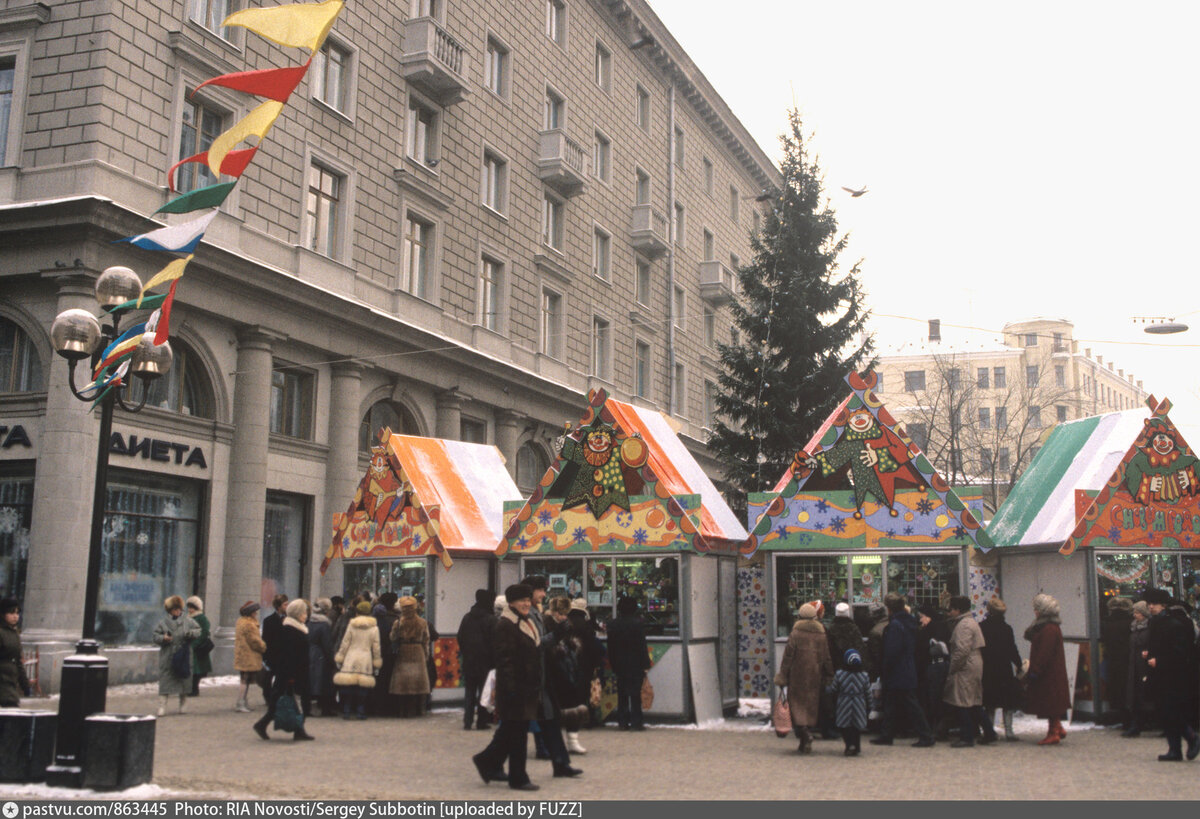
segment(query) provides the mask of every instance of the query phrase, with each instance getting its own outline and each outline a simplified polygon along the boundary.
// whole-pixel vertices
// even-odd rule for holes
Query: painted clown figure
[[[1133,497],[1142,504],[1157,502],[1172,504],[1184,495],[1195,495],[1197,491],[1197,458],[1185,444],[1181,447],[1176,430],[1163,418],[1156,417],[1146,420],[1145,431],[1136,444],[1137,449],[1125,469],[1125,486]]]
[[[627,512],[630,504],[623,472],[624,446],[617,446],[615,428],[597,418],[592,424],[580,430],[580,441],[570,435],[565,438],[561,451],[562,459],[573,468],[563,470],[560,480],[551,490],[551,494],[557,494],[565,488],[563,509],[586,503],[597,519],[614,504]],[[629,444],[633,439],[627,439],[625,443]]]
[[[891,516],[898,516],[894,504],[897,480],[916,486],[923,486],[924,482],[910,464],[911,457],[907,445],[891,430],[880,425],[868,409],[860,408],[850,412],[843,434],[831,448],[813,455],[802,454],[796,459],[812,470],[819,469],[822,476],[828,476],[848,466],[851,472],[857,508],[854,518],[862,519],[862,506],[868,494],[873,495],[879,502],[888,507]]]

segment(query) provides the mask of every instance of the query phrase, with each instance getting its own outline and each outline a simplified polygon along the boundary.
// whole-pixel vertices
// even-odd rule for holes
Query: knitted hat
[[[835,608],[835,617],[843,617],[847,618],[851,617],[851,608],[848,603],[843,601],[838,603]]]
[[[988,612],[1001,613],[1006,612],[1006,605],[1000,597],[994,597],[989,599],[987,603]]]
[[[371,603],[367,601],[362,601],[357,604],[355,611],[356,610],[357,615],[364,616],[370,615],[372,607]]]
[[[817,608],[811,603],[806,603],[800,607],[798,614],[799,619],[804,620],[812,620],[817,618]]]
[[[259,603],[254,601],[247,601],[239,610],[239,614],[242,616],[249,616],[259,611],[261,607]]]
[[[857,668],[861,666],[862,659],[860,653],[854,649],[848,649],[844,652],[843,663],[846,667],[853,668]]]
[[[203,602],[201,598],[193,595],[187,598],[186,602],[186,606],[191,609],[195,609],[196,611],[203,612]]]

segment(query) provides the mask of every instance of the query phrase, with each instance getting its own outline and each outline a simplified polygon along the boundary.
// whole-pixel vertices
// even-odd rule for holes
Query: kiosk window
[[[776,632],[778,637],[788,637],[801,605],[819,598],[824,603],[827,613],[831,616],[837,602],[846,599],[848,580],[847,571],[848,559],[846,555],[814,556],[780,555],[776,563]]]
[[[889,555],[886,559],[886,592],[895,592],[907,598],[914,609],[928,603],[943,609],[950,596],[959,594],[961,587],[959,574],[960,568],[958,555]]]
[[[678,579],[679,557],[672,556],[653,558],[617,558],[616,563],[616,598],[628,596],[638,601],[648,636],[679,635],[679,602]]]
[[[422,597],[426,591],[427,563],[426,559],[411,559],[413,560],[373,561],[354,560],[346,562],[344,573],[344,592],[347,600],[363,592],[368,592],[375,596],[390,591],[400,596]]]

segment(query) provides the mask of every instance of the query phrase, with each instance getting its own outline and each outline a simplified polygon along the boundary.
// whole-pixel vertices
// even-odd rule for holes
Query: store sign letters
[[[0,425],[0,449],[8,449],[14,446],[19,445],[28,448],[32,448],[32,444],[30,439],[23,426],[19,425],[10,426]]]
[[[142,458],[158,462],[180,464],[186,467],[195,466],[205,470],[208,466],[202,448],[190,446],[192,445],[133,435],[129,435],[128,442],[120,432],[113,432],[110,444],[110,453],[134,457],[140,455]]]

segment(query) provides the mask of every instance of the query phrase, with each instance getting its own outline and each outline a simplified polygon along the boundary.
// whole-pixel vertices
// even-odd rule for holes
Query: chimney
[[[1119,377],[1124,378],[1125,374],[1123,368],[1122,369],[1118,369],[1118,371]]]
[[[1114,365],[1112,361],[1108,362],[1107,367],[1110,372],[1114,370]]]
[[[940,319],[930,319],[928,322],[928,340],[931,342],[941,342],[940,325]]]
[[[1085,357],[1090,360],[1092,356],[1092,352],[1091,348],[1085,348]]]
[[[1097,363],[1101,365],[1104,363],[1102,355],[1097,354],[1096,359]]]
[[[1143,384],[1143,380],[1139,379],[1136,383],[1139,390],[1144,388]]]

